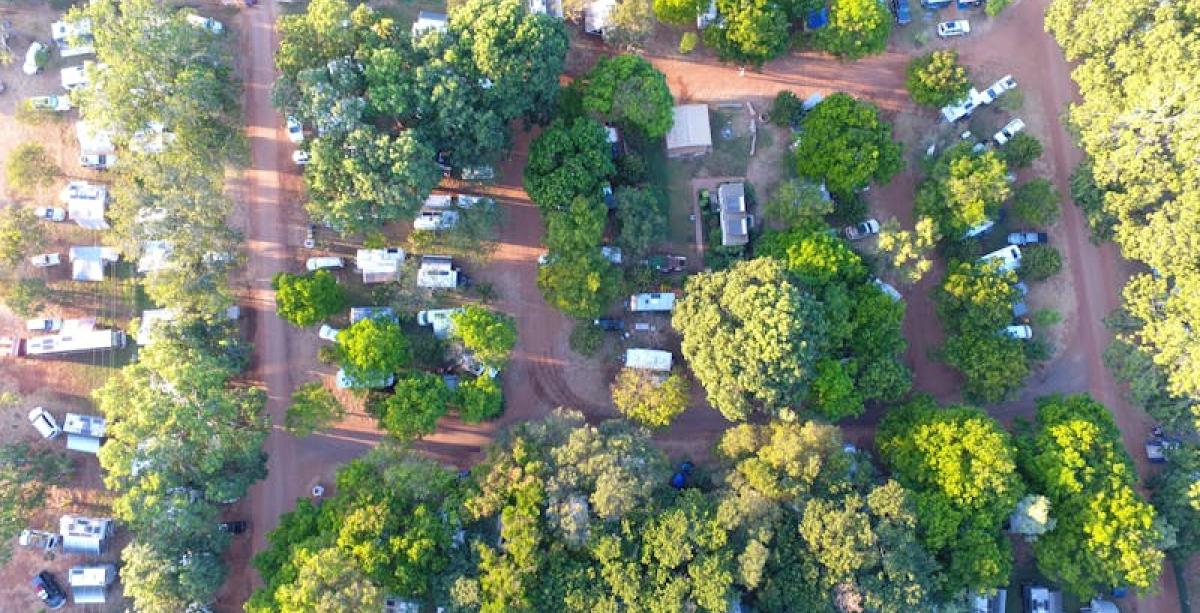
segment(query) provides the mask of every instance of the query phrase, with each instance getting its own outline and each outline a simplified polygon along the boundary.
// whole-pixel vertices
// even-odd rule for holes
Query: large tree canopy
[[[788,47],[790,26],[787,11],[775,0],[717,0],[717,9],[722,18],[702,31],[705,44],[715,50],[722,59],[760,64],[783,53]]]
[[[837,56],[848,59],[855,59],[882,52],[885,48],[891,30],[892,16],[887,5],[876,0],[833,0],[830,9],[829,24],[817,33],[816,39],[821,48]]]
[[[544,211],[566,208],[576,197],[595,199],[600,197],[602,183],[615,172],[605,128],[593,119],[581,117],[569,123],[557,119],[531,144],[529,158],[524,173],[524,186],[530,197]]]
[[[672,127],[674,118],[673,110],[674,102],[664,75],[645,59],[637,55],[625,54],[610,58],[601,58],[597,64],[584,78],[585,84],[583,100],[583,106],[586,111],[595,113],[623,127],[635,130],[648,138],[655,139],[663,137]]]
[[[793,157],[798,175],[823,183],[835,194],[847,195],[873,182],[885,182],[901,169],[900,145],[892,140],[892,127],[882,120],[876,107],[870,103],[859,101],[845,93],[836,93],[826,98],[803,118]]]

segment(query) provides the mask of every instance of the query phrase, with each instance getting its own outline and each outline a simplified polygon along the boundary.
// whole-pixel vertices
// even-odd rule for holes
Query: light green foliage
[[[286,273],[277,273],[272,282],[272,287],[276,292],[276,307],[280,317],[298,327],[311,326],[342,310],[345,303],[345,297],[334,276],[328,270],[320,270],[306,275],[293,275]]]
[[[790,273],[807,286],[822,286],[832,283],[854,284],[865,281],[868,271],[860,256],[851,249],[848,243],[837,237],[810,227],[799,227],[785,232],[768,232],[759,240],[758,251],[760,255],[772,257],[782,262]]]
[[[319,381],[302,384],[292,394],[290,403],[285,414],[285,428],[294,436],[305,437],[339,420],[344,416],[345,408],[325,385]]]
[[[497,417],[503,412],[503,394],[498,380],[487,376],[480,376],[460,381],[454,393],[453,404],[458,407],[460,418],[467,423],[477,423]]]
[[[602,182],[615,173],[605,130],[597,121],[587,118],[578,118],[569,124],[557,119],[531,143],[529,158],[524,173],[524,186],[530,197],[544,211],[566,208],[577,196],[592,199],[599,198]]]
[[[963,372],[965,378],[964,393],[970,399],[982,402],[994,402],[1002,399],[1020,387],[1030,368],[1021,341],[1002,335],[1002,329],[1012,320],[1011,307],[1019,295],[1013,285],[1017,278],[1011,273],[998,273],[992,263],[960,263],[949,271],[942,285],[935,293],[939,315],[948,336],[940,351],[942,360]]]
[[[383,399],[374,410],[378,416],[382,427],[391,435],[402,441],[420,437],[434,432],[439,418],[444,415],[451,397],[451,393],[440,375],[428,373],[414,373],[397,380],[392,394]]]
[[[611,58],[602,58],[584,78],[585,83],[583,105],[585,110],[598,115],[624,128],[634,130],[651,139],[661,138],[668,132],[673,124],[673,112],[674,100],[667,85],[665,76],[644,58],[631,54],[624,54]]]
[[[845,363],[831,359],[824,359],[817,363],[810,396],[815,411],[827,419],[834,421],[861,414],[864,409],[863,400],[855,388],[855,381],[853,377],[857,370],[856,364],[852,361]]]
[[[596,252],[573,255],[560,255],[538,270],[538,286],[548,303],[570,316],[583,319],[597,318],[620,293],[620,276],[618,271],[608,260],[601,256],[597,247]]]
[[[700,3],[696,0],[654,0],[653,7],[655,17],[660,21],[671,24],[687,26],[695,23],[700,9]]]
[[[646,254],[653,245],[666,241],[668,226],[666,197],[661,190],[653,188],[641,188],[621,187],[616,190],[615,195],[617,202],[617,217],[621,225],[618,241],[625,257],[636,258]]]
[[[1020,270],[1021,276],[1032,281],[1042,281],[1058,273],[1062,267],[1062,258],[1060,253],[1051,245],[1038,244],[1026,246],[1022,251]]]
[[[789,21],[785,10],[774,0],[717,0],[716,4],[723,21],[712,24],[701,32],[705,45],[715,50],[722,60],[733,60],[759,65],[782,54],[789,45]]]
[[[408,365],[411,359],[410,343],[399,326],[391,321],[368,318],[364,318],[339,333],[336,348],[339,363],[350,378],[359,381],[374,381],[386,378]]]
[[[10,189],[19,192],[28,192],[51,185],[62,173],[55,163],[51,160],[43,147],[35,143],[22,143],[9,152],[8,158],[5,166],[7,185]]]
[[[205,546],[203,551],[198,548],[162,551],[140,542],[134,542],[121,550],[121,573],[126,597],[137,603],[138,610],[150,613],[165,613],[184,610],[199,603],[207,602],[221,586],[225,577],[225,571],[220,558]],[[189,563],[185,566],[178,562],[186,555]]]
[[[880,425],[876,442],[881,454],[899,480],[914,491],[923,544],[948,568],[942,593],[952,594],[964,589],[970,591],[985,590],[1006,585],[1012,565],[1012,553],[1007,540],[1000,532],[1001,525],[1024,493],[1024,484],[1017,473],[1016,452],[1012,439],[994,420],[978,409],[963,407],[939,408],[932,399],[922,397],[888,413]]]
[[[682,350],[699,382],[706,388],[711,404],[732,421],[742,421],[755,411],[774,414],[803,397],[813,373],[817,350],[825,331],[819,305],[787,279],[782,266],[766,257],[737,264],[730,270],[696,275],[688,279],[683,299],[676,303],[672,324],[683,337]]]
[[[834,211],[835,205],[831,198],[816,185],[800,179],[790,179],[781,183],[768,200],[765,207],[767,215],[774,220],[785,226],[805,225],[820,222],[827,215]]]
[[[958,63],[957,52],[947,49],[931,52],[913,59],[907,69],[906,85],[913,100],[917,103],[939,108],[958,101],[967,95],[970,85],[970,78],[966,68]]]
[[[468,305],[460,312],[453,313],[452,317],[454,336],[462,340],[464,346],[473,353],[476,358],[485,364],[498,369],[502,368],[507,362],[509,355],[516,343],[517,336],[515,324],[511,316],[474,305]]]
[[[349,133],[344,142],[336,139],[319,138],[310,146],[311,161],[304,172],[309,195],[308,212],[344,232],[350,232],[378,226],[386,222],[413,216],[442,176],[434,160],[435,151],[406,132],[393,137],[363,125]]]
[[[1037,226],[1048,226],[1054,224],[1060,216],[1059,195],[1051,182],[1043,178],[1036,178],[1018,187],[1013,199],[1012,210],[1015,220]]]
[[[609,26],[604,30],[603,35],[605,42],[611,45],[623,48],[635,47],[643,44],[653,35],[655,23],[653,7],[653,0],[622,0],[611,10],[609,17]]]
[[[73,462],[66,455],[46,449],[33,449],[26,442],[0,444],[0,537],[7,541],[16,537],[34,513],[44,507],[49,487],[61,485],[69,480],[73,471]],[[0,553],[0,563],[7,563],[11,555],[11,548],[4,548]]]
[[[1160,517],[1178,530],[1176,535],[1177,545],[1166,553],[1176,560],[1187,560],[1200,549],[1200,487],[1196,476],[1200,471],[1200,449],[1193,445],[1186,445],[1170,452],[1169,461],[1163,471],[1152,479],[1153,503]]]
[[[572,256],[589,255],[598,252],[607,220],[607,209],[599,199],[579,196],[573,199],[564,211],[546,211],[545,222],[547,227],[544,240],[551,254],[555,256]]]
[[[39,221],[30,209],[14,205],[0,209],[0,261],[12,268],[42,247],[45,242],[44,233]]]
[[[995,17],[1005,9],[1011,2],[1011,0],[988,0],[985,7],[985,13],[990,17]]]
[[[1155,524],[1155,511],[1134,489],[1137,477],[1111,416],[1105,407],[1085,395],[1050,397],[1039,400],[1035,427],[1020,439],[1022,467],[1033,489],[1048,497],[1056,510],[1057,524],[1054,530],[1042,536],[1034,546],[1039,571],[1081,598],[1119,586],[1147,589],[1156,584],[1164,556],[1157,546],[1162,536]]]
[[[889,10],[886,5],[875,0],[833,0],[830,9],[829,24],[817,33],[816,38],[818,45],[827,52],[846,59],[856,59],[869,55],[880,53],[885,49],[893,20]]]
[[[1017,168],[1029,167],[1044,151],[1042,144],[1032,135],[1024,131],[1019,133],[1007,142],[999,150],[1000,155],[1010,167]]]
[[[826,98],[804,117],[801,123],[801,131],[793,158],[798,175],[826,184],[830,192],[847,195],[873,182],[884,183],[896,174],[902,166],[900,145],[892,140],[892,127],[882,120],[876,107],[868,102],[861,102],[844,93],[836,93]]]
[[[933,220],[928,217],[919,217],[913,230],[904,230],[893,217],[882,224],[877,240],[877,248],[884,257],[887,265],[909,284],[916,284],[932,267],[931,254],[941,237]]]
[[[384,595],[361,571],[345,553],[336,547],[328,547],[315,552],[300,548],[294,552],[297,575],[293,583],[282,585],[275,596],[282,610],[311,613],[351,613],[381,609]]]
[[[661,380],[648,370],[625,368],[619,372],[611,387],[613,403],[624,416],[650,428],[662,428],[670,425],[673,420],[686,409],[689,401],[690,386],[687,380],[677,373],[672,374]]]
[[[972,153],[968,145],[961,144],[948,150],[939,158],[929,178],[922,182],[918,189],[914,210],[918,216],[927,216],[934,219],[941,235],[958,240],[970,228],[997,214],[1000,206],[1009,196],[1011,192],[1006,176],[1007,170],[1004,162],[991,151],[977,155]]]
[[[695,49],[699,41],[698,35],[694,32],[689,31],[683,33],[681,36],[678,48],[680,53],[684,55],[692,53]]]
[[[43,308],[43,301],[49,297],[50,292],[46,285],[45,281],[39,278],[30,278],[26,279],[19,279],[0,288],[0,295],[6,307],[15,314],[22,317],[33,317]]]

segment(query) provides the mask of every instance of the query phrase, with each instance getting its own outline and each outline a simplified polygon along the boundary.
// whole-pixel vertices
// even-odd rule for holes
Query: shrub
[[[987,0],[985,11],[988,16],[993,17],[997,16],[1001,12],[1011,3],[1011,0]]]
[[[344,407],[322,382],[309,382],[298,387],[291,396],[291,404],[287,407],[285,415],[285,429],[297,437],[306,437],[340,419],[345,413]]]
[[[778,93],[774,99],[770,110],[771,122],[781,127],[788,127],[795,123],[799,120],[802,113],[802,103],[799,99],[793,92],[784,90]]]
[[[459,409],[460,418],[467,423],[479,423],[485,420],[494,418],[500,415],[503,409],[503,394],[497,380],[489,377],[478,377],[461,382],[455,392],[455,403]]]
[[[46,284],[42,279],[34,278],[25,278],[3,285],[3,300],[8,309],[20,317],[34,317],[43,307],[44,302],[49,296],[49,290]]]
[[[939,50],[915,58],[908,67],[907,72],[906,85],[913,100],[918,103],[934,107],[941,107],[954,102],[966,95],[970,87],[969,76],[965,67],[958,63],[957,52],[950,50]]]
[[[277,311],[281,318],[296,326],[301,327],[313,325],[341,310],[345,302],[345,297],[334,276],[326,270],[320,270],[306,275],[292,275],[288,273],[277,273],[271,283],[276,292]]]
[[[1043,146],[1036,138],[1025,132],[1021,132],[1002,147],[999,152],[1001,156],[1013,168],[1024,168],[1030,166],[1043,152]]]
[[[682,34],[679,44],[679,52],[682,54],[689,54],[696,48],[698,41],[698,35],[694,32],[689,31]]]
[[[11,153],[6,166],[6,174],[9,186],[15,190],[23,192],[50,185],[61,173],[42,146],[34,143],[24,143],[16,147]]]
[[[569,341],[570,348],[575,352],[581,355],[590,357],[594,355],[598,350],[603,342],[603,332],[590,321],[578,321],[570,334]]]
[[[1022,222],[1039,226],[1051,225],[1057,221],[1060,215],[1059,195],[1050,181],[1043,178],[1038,178],[1030,181],[1017,188],[1012,205],[1012,212],[1015,219]]]
[[[1037,244],[1028,246],[1022,249],[1022,253],[1020,269],[1020,276],[1033,281],[1039,281],[1047,279],[1061,271],[1062,263],[1061,255],[1053,246]]]

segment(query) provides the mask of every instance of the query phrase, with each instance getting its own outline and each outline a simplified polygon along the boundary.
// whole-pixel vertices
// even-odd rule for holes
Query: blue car
[[[893,11],[898,25],[904,26],[911,22],[911,12],[908,0],[893,0],[892,5]]]

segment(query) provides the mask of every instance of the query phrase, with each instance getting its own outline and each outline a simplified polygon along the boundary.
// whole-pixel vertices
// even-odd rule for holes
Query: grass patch
[[[371,2],[370,6],[383,14],[393,18],[406,31],[417,18],[420,11],[427,11],[441,13],[448,13],[448,5],[453,6],[456,1],[450,0],[448,4],[445,0],[392,0],[379,2]]]

